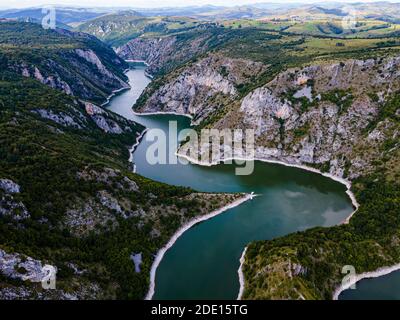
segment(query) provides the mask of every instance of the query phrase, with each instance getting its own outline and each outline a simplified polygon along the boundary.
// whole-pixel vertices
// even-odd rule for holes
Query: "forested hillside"
[[[1,29],[0,38],[3,68],[0,73],[0,299],[143,299],[148,289],[150,268],[156,254],[178,228],[195,216],[211,212],[242,196],[199,193],[187,188],[175,187],[155,182],[133,173],[129,161],[129,150],[144,130],[142,126],[110,112],[87,100],[86,92],[76,91],[70,95],[37,78],[21,75],[15,63],[26,64],[26,69],[34,65],[37,69],[52,66],[50,60],[68,68],[68,75],[79,78],[78,68],[88,64],[77,58],[82,64],[78,66],[60,58],[84,44],[89,51],[100,52],[99,61],[113,77],[118,77],[111,70],[122,76],[120,66],[124,65],[109,49],[96,40],[78,34],[42,31],[29,24],[12,23]],[[56,290],[43,290],[41,284],[44,274],[42,268],[46,263],[57,268]],[[96,66],[91,66],[92,80],[96,77]],[[90,100],[104,101],[104,96],[99,96]]]
[[[44,30],[39,24],[12,22],[0,22],[0,63],[3,70],[7,69],[24,76],[33,78],[56,89],[60,89],[70,95],[74,95],[98,103],[104,102],[113,91],[128,87],[127,79],[123,72],[128,66],[122,59],[117,56],[111,48],[94,37],[87,34],[70,32],[62,29],[50,30]]]

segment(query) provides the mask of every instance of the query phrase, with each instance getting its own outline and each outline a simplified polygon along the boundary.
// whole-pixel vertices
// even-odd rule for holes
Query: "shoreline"
[[[400,263],[389,267],[390,266],[378,268],[376,271],[367,272],[360,274],[356,274],[354,278],[348,283],[344,285],[342,284],[336,288],[333,294],[333,300],[338,300],[340,294],[344,291],[350,289],[351,286],[364,279],[369,279],[376,278],[387,275],[396,271],[400,270]]]
[[[165,246],[159,250],[151,268],[150,278],[151,282],[149,290],[145,299],[150,299],[154,296],[155,282],[155,277],[158,266],[167,250],[174,244],[181,235],[191,227],[199,222],[207,220],[231,208],[251,199],[251,194],[236,201],[229,205],[219,209],[204,216],[195,219],[183,226],[176,232]],[[351,190],[351,182],[345,179],[321,171],[315,168],[299,164],[293,164],[282,161],[269,159],[257,158],[251,159],[235,158],[233,159],[226,159],[223,161],[236,160],[259,161],[293,167],[316,173],[329,178],[345,185],[347,189],[346,193],[349,197],[355,209],[341,224],[347,224],[360,207],[355,196]],[[376,278],[387,275],[393,272],[400,270],[400,263],[396,265],[378,268],[376,271],[367,272],[357,275],[348,283],[344,285],[342,284],[335,289],[333,293],[333,300],[337,300],[342,292],[349,289],[353,285],[364,279],[369,279]],[[244,281],[243,266],[245,259],[245,255],[247,251],[247,247],[245,247],[240,258],[240,264],[238,272],[240,287],[237,299],[240,300],[243,294],[245,285]],[[174,112],[157,112],[139,113],[132,111],[136,115],[141,116],[167,114],[171,115],[184,116],[192,120],[194,119],[191,115]],[[131,148],[129,162],[132,162],[133,154],[147,130],[147,128],[136,138],[136,142]],[[177,149],[176,155],[198,165],[207,166],[211,166],[219,163],[202,163],[184,155],[179,154]],[[127,87],[123,87],[114,91],[101,106],[107,105],[113,96],[117,93],[131,88],[130,85]],[[127,61],[134,62],[143,63],[147,66],[149,66],[146,61],[138,60]],[[152,79],[152,76],[145,72],[145,75]],[[123,72],[129,71],[129,68]]]
[[[144,60],[128,59],[129,60],[125,60],[125,62],[132,63],[141,63],[145,65],[146,67],[146,69],[151,65]],[[151,79],[155,79],[153,78],[155,77],[146,70],[144,72],[145,76],[146,76]]]
[[[113,90],[109,96],[107,97],[106,101],[101,104],[100,107],[104,107],[108,104],[109,104],[112,98],[113,97],[118,93],[123,91],[132,89],[132,88],[129,84],[129,82],[128,81],[128,86]],[[129,69],[124,70],[124,74],[125,73],[129,71]]]
[[[243,251],[240,260],[240,265],[238,270],[239,282],[240,286],[239,291],[237,298],[237,300],[241,300],[244,290],[244,280],[243,265],[245,260],[245,256],[247,251],[247,246],[246,246]]]
[[[145,300],[151,300],[155,292],[155,278],[157,269],[165,254],[184,233],[193,226],[198,223],[212,218],[253,198],[251,194],[237,200],[230,204],[203,216],[196,218],[179,228],[164,247],[159,250],[151,267],[150,276],[150,285]],[[221,160],[213,163],[206,163],[193,159],[186,155],[179,154],[178,150],[174,153],[179,157],[183,158],[192,163],[203,166],[211,166],[219,164],[222,161],[231,161],[235,160],[244,161],[258,161],[268,163],[277,164],[300,169],[319,174],[342,184],[347,187],[346,193],[349,197],[355,210],[340,224],[348,224],[350,220],[357,211],[359,206],[355,196],[351,190],[351,182],[346,179],[335,176],[321,171],[315,168],[299,164],[293,164],[282,161],[269,159],[257,158],[255,157],[251,159],[239,157]],[[364,279],[370,278],[374,278],[386,275],[400,269],[400,263],[391,267],[384,267],[372,272],[368,272],[358,275],[349,283],[345,285],[341,285],[333,292],[333,300],[337,300],[340,294],[344,291],[348,289],[354,284]],[[244,291],[245,281],[243,271],[243,266],[247,249],[247,245],[244,249],[240,258],[240,265],[238,271],[239,282],[240,286],[237,300],[241,300]],[[162,115],[170,115],[183,116],[193,120],[193,116],[172,111],[168,112],[151,112],[139,113],[132,110],[135,115],[139,116]],[[147,128],[136,138],[136,142],[130,149],[129,163],[133,163],[133,154],[136,148],[140,143],[148,128]],[[116,90],[110,95],[105,103],[100,106],[103,106],[109,103],[111,98],[117,93],[131,88],[130,86]],[[136,60],[126,61],[129,62],[139,62],[149,66],[145,61]],[[152,75],[144,74],[152,79]],[[133,171],[135,172],[136,166],[134,165]]]
[[[193,116],[187,114],[183,114],[175,112],[146,112],[140,113],[142,112],[137,112],[133,110],[133,113],[138,116],[143,116],[160,115],[171,115],[182,116],[190,119],[193,120]]]
[[[292,167],[315,173],[319,174],[325,177],[329,178],[346,186],[346,193],[349,197],[352,203],[354,210],[341,224],[348,224],[351,218],[357,211],[359,207],[359,203],[357,201],[355,196],[351,190],[351,182],[343,178],[338,177],[321,171],[315,168],[304,165],[298,164],[292,164],[285,162],[277,160],[268,159],[253,157],[255,158],[246,158],[236,157],[220,160],[216,162],[207,163],[196,160],[186,155],[180,154],[178,150],[175,155],[181,158],[185,159],[191,163],[202,166],[207,166],[209,167],[217,165],[222,162],[233,161],[258,161],[262,162],[282,165],[288,167]]]
[[[292,167],[319,174],[325,177],[329,178],[346,186],[346,193],[350,199],[354,209],[352,213],[343,221],[339,224],[348,224],[350,220],[357,211],[359,207],[359,204],[355,196],[351,190],[351,183],[349,180],[327,173],[325,173],[315,168],[300,164],[295,164],[277,160],[267,159],[254,157],[253,159],[245,158],[235,157],[217,161],[218,162],[205,163],[194,159],[182,154],[181,155],[177,149],[175,155],[197,165],[210,167],[217,165],[221,162],[232,161],[236,160],[241,161],[257,161],[274,164],[282,165],[288,167]],[[171,239],[169,243],[158,252],[155,260],[151,269],[151,281],[150,288],[146,296],[146,300],[151,300],[154,294],[155,286],[155,273],[165,253],[188,228],[186,228],[182,232],[180,228],[175,235]],[[240,265],[238,271],[239,282],[240,286],[237,300],[240,300],[244,292],[245,282],[244,275],[242,270],[247,249],[245,246],[240,259]],[[365,278],[379,277],[400,269],[400,264],[397,266],[384,268],[379,270],[374,273],[374,276],[370,276],[369,273],[363,274],[357,277],[356,283],[357,282]],[[193,116],[186,114],[182,114],[175,112],[156,112],[138,113],[133,111],[135,115],[141,116],[156,115],[172,115],[183,116],[193,120]],[[334,299],[335,301],[341,292],[347,289],[346,287],[340,287],[334,291]],[[206,217],[209,215],[206,215],[204,220],[207,220],[215,216]],[[194,223],[195,224],[203,220]]]
[[[103,107],[110,103],[111,99],[118,93],[126,90],[130,90],[131,88],[131,87],[128,83],[128,87],[122,87],[119,89],[113,90],[111,94],[107,97],[106,101],[99,106]]]
[[[230,158],[222,160],[219,162],[206,163],[193,159],[186,155],[179,154],[178,150],[175,155],[197,165],[206,166],[210,167],[218,164],[222,161],[232,161],[236,160],[243,161],[258,161],[268,163],[283,165],[288,167],[292,167],[304,170],[322,175],[335,181],[343,184],[347,187],[346,193],[349,197],[352,203],[354,210],[341,224],[348,224],[350,220],[357,211],[359,207],[359,203],[357,201],[355,196],[351,190],[351,182],[347,180],[321,171],[315,168],[309,167],[304,165],[296,164],[290,164],[282,161],[276,160],[272,160],[254,157],[253,159],[236,157],[238,158]],[[240,300],[242,295],[244,291],[245,282],[244,275],[242,269],[247,249],[246,246],[240,259],[240,266],[238,271],[239,279],[240,286],[237,300]],[[400,263],[398,268],[400,270]]]
[[[193,219],[179,228],[170,239],[167,244],[158,251],[154,261],[151,268],[150,275],[150,284],[148,292],[144,300],[152,300],[153,296],[155,292],[155,278],[157,269],[165,254],[184,233],[192,227],[200,222],[208,220],[218,215],[223,213],[228,210],[236,207],[249,200],[253,199],[256,196],[252,194],[246,194],[245,196],[236,200],[235,201],[205,215]]]
[[[145,128],[136,138],[136,140],[134,144],[129,150],[129,154],[130,154],[128,161],[133,164],[133,172],[136,173],[136,166],[133,162],[133,153],[134,153],[136,148],[140,143],[145,134],[147,133],[148,129],[149,128]]]
[[[132,63],[143,63],[146,67],[147,65],[147,67],[151,65],[144,60],[130,59],[126,59],[125,62]]]
[[[252,194],[247,194],[243,197],[212,212],[200,217],[195,218],[179,228],[170,239],[167,244],[158,251],[150,271],[150,284],[148,292],[146,295],[145,300],[151,300],[155,292],[155,278],[157,269],[165,254],[182,235],[189,229],[200,222],[208,220],[228,210],[238,206],[247,201],[253,199],[256,195]],[[136,137],[136,141],[129,150],[129,157],[128,161],[133,164],[133,172],[136,173],[136,166],[133,162],[133,154],[140,143],[142,139],[149,129],[150,128],[145,128],[140,135]],[[164,112],[142,113],[137,113],[132,109],[133,114],[138,116],[161,115],[169,115],[184,116],[192,120],[194,119],[191,115],[181,114],[174,112]],[[106,102],[101,105],[103,107],[110,103],[113,96],[122,91],[132,89],[128,82],[129,87],[124,87],[113,91],[111,95],[108,97]],[[145,75],[152,79],[153,77],[145,73]],[[127,68],[124,72],[127,72],[131,69]],[[139,62],[143,62],[148,65],[145,61],[136,61]],[[242,280],[244,283],[244,276]],[[192,122],[190,126],[193,126]]]
[[[122,87],[118,89],[112,91],[112,92],[107,98],[105,102],[100,105],[102,107],[104,107],[109,104],[111,100],[116,94],[126,90],[128,90],[132,89],[129,79],[128,78],[127,85],[129,86],[125,87]],[[133,62],[144,63],[148,68],[149,64],[147,62],[140,60],[124,60],[127,62]],[[133,69],[129,67],[122,72],[125,74],[131,70]],[[145,71],[145,75],[151,79],[153,79],[153,76],[149,74]]]

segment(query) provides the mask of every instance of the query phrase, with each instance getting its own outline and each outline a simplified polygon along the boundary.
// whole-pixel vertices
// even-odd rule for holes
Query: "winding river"
[[[342,222],[353,210],[351,202],[345,192],[345,186],[321,175],[295,168],[260,162],[256,162],[254,173],[249,176],[235,176],[235,165],[223,164],[211,167],[204,167],[188,164],[149,165],[146,159],[146,150],[150,143],[144,137],[132,156],[138,173],[151,179],[175,185],[188,186],[201,191],[216,192],[254,192],[260,196],[211,219],[198,224],[185,232],[166,253],[157,270],[154,299],[236,299],[239,289],[238,271],[240,257],[245,246],[251,241],[269,239],[315,226],[331,226]],[[141,93],[151,80],[145,75],[144,66],[138,66],[127,72],[132,88],[112,98],[108,108],[116,113],[140,123],[149,128],[158,128],[168,132],[168,121],[177,121],[178,129],[189,128],[190,120],[183,116],[165,115],[139,116],[134,114],[131,108]]]

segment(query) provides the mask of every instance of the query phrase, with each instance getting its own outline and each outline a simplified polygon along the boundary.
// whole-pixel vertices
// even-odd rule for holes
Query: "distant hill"
[[[111,45],[117,47],[126,43],[132,39],[145,34],[156,35],[163,35],[175,32],[185,31],[198,25],[198,21],[194,19],[185,17],[146,17],[136,11],[131,10],[129,11],[122,11],[101,16],[81,24],[74,29],[77,31],[84,32],[93,35]]]
[[[86,21],[107,13],[107,11],[103,10],[99,10],[83,8],[60,8],[56,7],[56,15],[58,23],[67,24],[75,22],[81,22]],[[42,12],[42,8],[30,8],[26,9],[16,9],[0,11],[0,18],[7,18],[22,19],[31,18],[37,20],[41,20],[46,14]]]

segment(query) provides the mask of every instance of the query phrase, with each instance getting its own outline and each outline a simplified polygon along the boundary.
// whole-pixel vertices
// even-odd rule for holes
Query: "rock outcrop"
[[[9,278],[14,279],[18,279],[24,281],[28,281],[36,283],[41,282],[48,277],[48,271],[43,267],[45,266],[41,261],[16,253],[11,254],[7,254],[5,251],[0,249],[0,273]],[[56,270],[53,266],[50,267]]]
[[[20,186],[13,181],[8,179],[0,179],[0,217],[8,217],[14,221],[18,221],[29,218],[30,214],[27,209],[23,202],[16,199],[16,195],[20,193]]]
[[[133,39],[116,49],[117,54],[122,58],[126,60],[145,60],[149,65],[147,70],[150,74],[155,75],[166,74],[185,63],[197,58],[202,54],[206,53],[211,49],[229,40],[231,35],[222,28],[215,28],[214,24],[203,23],[187,32],[181,33],[169,34],[158,37],[148,37],[142,36]]]
[[[116,49],[116,53],[122,58],[126,60],[142,60],[149,64],[148,71],[151,74],[156,74],[165,65],[172,55],[176,54],[175,49],[176,37],[172,36],[173,37],[155,38],[136,38],[130,41],[126,44]]]
[[[8,58],[1,62],[2,69],[11,71],[26,77],[35,79],[55,89],[61,90],[67,94],[98,103],[103,103],[113,92],[122,88],[128,88],[127,79],[123,72],[128,66],[112,49],[96,38],[88,34],[73,32],[61,29],[43,31],[40,25],[36,24],[10,21],[2,24],[2,28],[8,37],[1,40],[4,45],[16,46],[20,49],[18,55],[11,54],[1,49],[0,53]],[[21,40],[24,32],[35,37],[35,43],[29,39]],[[35,45],[35,50],[31,49]]]
[[[380,121],[379,116],[396,91],[400,89],[400,57],[382,59],[354,60],[350,59],[343,62],[331,62],[287,70],[277,75],[273,80],[261,87],[255,89],[242,98],[236,94],[240,81],[232,70],[256,70],[263,70],[261,66],[254,63],[218,57],[212,55],[181,70],[153,92],[149,90],[147,100],[138,106],[138,110],[144,112],[167,111],[192,115],[198,124],[208,121],[209,127],[219,129],[254,129],[256,142],[255,157],[260,159],[277,160],[292,164],[304,164],[316,167],[333,175],[352,179],[372,170],[372,163],[381,156],[381,142],[388,139],[398,139],[400,133],[396,131],[390,118]],[[219,99],[210,99],[218,93],[223,94],[223,101],[229,101],[230,108],[224,108],[224,114],[210,121],[209,115],[215,113],[219,106],[225,104]],[[216,71],[226,66],[223,70],[227,77]],[[221,157],[225,157],[222,148]]]

